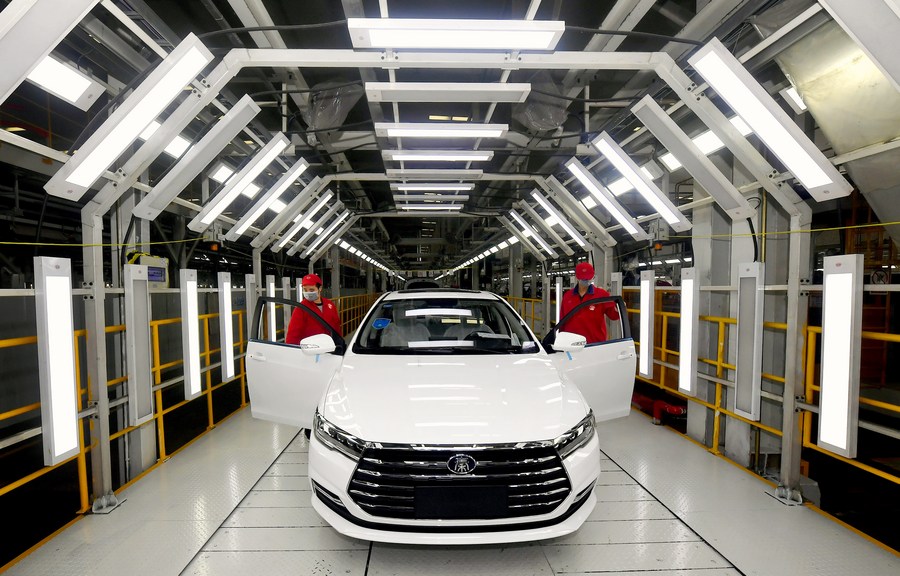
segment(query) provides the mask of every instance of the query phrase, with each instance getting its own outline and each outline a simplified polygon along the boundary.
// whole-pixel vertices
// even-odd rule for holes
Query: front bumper
[[[313,489],[312,502],[314,509],[339,532],[349,537],[380,542],[412,544],[486,544],[531,541],[559,537],[577,530],[591,513],[596,503],[593,487],[600,473],[599,445],[596,435],[591,441],[570,455],[563,461],[572,489],[566,498],[553,512],[541,515],[485,520],[408,520],[371,515],[356,504],[347,492],[348,486],[357,464],[314,439],[310,441],[309,474]]]

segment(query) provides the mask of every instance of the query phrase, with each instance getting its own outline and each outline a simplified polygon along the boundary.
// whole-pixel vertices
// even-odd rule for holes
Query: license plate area
[[[458,487],[440,486],[416,486],[415,491],[415,518],[424,520],[429,519],[489,519],[502,518],[508,516],[508,490],[506,486],[462,486]]]

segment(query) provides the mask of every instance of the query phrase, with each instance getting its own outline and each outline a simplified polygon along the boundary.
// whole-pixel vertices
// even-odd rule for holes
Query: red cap
[[[302,278],[301,282],[301,286],[321,286],[322,282],[321,278],[315,274],[307,274]]]
[[[575,275],[578,280],[590,280],[594,278],[595,272],[593,267],[590,263],[586,262],[582,262],[577,264],[575,268]]]

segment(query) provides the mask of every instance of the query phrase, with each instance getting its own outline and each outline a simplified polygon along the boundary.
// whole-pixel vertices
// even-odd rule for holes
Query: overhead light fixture
[[[306,232],[295,242],[287,252],[287,256],[292,256],[302,248],[306,242],[315,236],[321,235],[325,223],[341,210],[344,208],[343,203],[338,200],[327,209],[319,219],[306,225],[307,219],[301,221],[298,230],[301,228],[307,228]],[[288,244],[283,238],[278,242],[272,246],[271,250],[276,253]],[[294,230],[296,226],[291,228],[286,236],[291,236],[290,232]]]
[[[779,93],[786,102],[797,115],[804,113],[808,109],[801,97],[796,87],[790,85],[790,87],[780,90]]]
[[[480,179],[484,172],[480,169],[446,169],[442,170],[426,169],[386,169],[385,173],[388,178],[397,179],[422,180],[473,180]]]
[[[730,181],[719,171],[708,157],[700,151],[692,141],[650,96],[646,96],[632,108],[632,112],[667,149],[670,153],[674,154],[702,187],[708,192],[733,220],[743,220],[754,215],[755,211]]]
[[[389,187],[393,190],[408,192],[445,192],[468,191],[473,190],[475,185],[471,183],[418,183],[414,184],[410,183],[391,183]]]
[[[252,185],[252,181],[287,147],[290,142],[283,134],[280,133],[262,147],[238,174],[228,180],[221,190],[210,200],[188,225],[190,229],[196,232],[203,232],[234,200],[246,188]]]
[[[218,272],[218,279],[219,326],[220,342],[221,376],[223,382],[227,382],[234,378],[235,374],[234,365],[234,349],[231,282],[231,272]]]
[[[605,130],[592,143],[613,165],[617,170],[660,215],[673,229],[680,232],[689,230],[692,225],[659,188],[640,169],[636,164],[612,138]]]
[[[685,394],[693,396],[696,394],[698,341],[699,335],[699,280],[695,268],[682,268],[681,273],[681,279],[679,339],[679,362],[678,385],[680,391]]]
[[[724,143],[710,130],[708,130],[692,138],[691,140],[701,153],[707,156],[725,147]],[[738,116],[734,116],[728,120],[738,131],[743,136],[747,136],[753,133],[751,128]],[[672,153],[668,153],[663,155],[659,158],[666,166],[669,171],[673,172],[682,166],[679,160]]]
[[[165,147],[163,151],[170,156],[177,159],[189,149],[191,144],[190,141],[177,134],[170,143]],[[160,123],[154,120],[147,127],[139,136],[140,139],[146,141],[161,127]]]
[[[853,189],[816,146],[731,53],[715,38],[689,57],[688,61],[741,118],[751,127],[754,132],[803,185],[812,196],[820,202],[848,195]]]
[[[306,249],[302,255],[303,259],[314,253],[317,247],[326,239],[331,236],[334,232],[350,214],[350,210],[346,210],[336,218],[329,225]]]
[[[541,194],[535,189],[531,194],[541,207],[557,220],[553,223],[560,225],[564,230],[579,246],[583,248],[587,246],[587,242],[585,238],[567,222],[566,218]]]
[[[189,34],[145,79],[87,140],[50,180],[44,187],[51,194],[77,201],[105,171],[164,109],[202,70],[214,57],[193,34]]]
[[[308,163],[304,159],[300,159],[291,166],[267,192],[259,198],[256,202],[225,236],[226,240],[235,241],[268,209],[279,200],[280,196],[295,182],[308,167]],[[282,207],[286,206],[282,202]]]
[[[652,380],[654,371],[655,311],[655,270],[645,270],[640,272],[640,300],[639,323],[640,327],[639,356],[639,374],[645,378]]]
[[[445,82],[365,82],[365,89],[369,102],[404,102],[425,103],[448,102],[475,102],[520,103],[524,102],[532,86],[528,83],[467,83]]]
[[[4,55],[3,66],[0,66],[0,103],[4,102],[9,96],[26,78],[51,52],[68,33],[78,25],[97,3],[97,0],[67,0],[63,3],[56,0],[13,0],[4,4],[4,8],[0,12],[0,54]]]
[[[79,450],[77,395],[75,372],[73,308],[71,284],[71,260],[60,258],[34,257],[35,313],[36,317],[41,419],[41,429],[43,441],[43,458],[45,466],[53,466],[75,455]]]
[[[72,104],[83,111],[87,111],[106,90],[103,86],[72,66],[64,63],[51,56],[46,56],[28,75],[26,79],[54,95]]]
[[[513,219],[523,230],[525,236],[536,241],[541,248],[553,258],[558,258],[558,253],[550,247],[533,227],[529,224],[514,210],[510,210],[509,214]]]
[[[447,211],[460,210],[464,207],[462,205],[432,204],[404,204],[397,207],[403,210],[414,211],[420,211],[424,210],[431,211]]]
[[[198,397],[202,391],[202,385],[200,363],[199,322],[198,299],[197,270],[181,269],[179,275],[181,286],[181,330],[182,340],[184,397],[186,401]]]
[[[458,195],[436,194],[411,194],[407,195],[393,195],[393,200],[396,202],[401,201],[405,202],[412,201],[452,202],[461,201],[466,201],[469,199],[469,195]]]
[[[758,421],[760,416],[762,360],[765,266],[759,262],[738,264],[737,349],[747,352],[736,355],[735,388],[734,412],[751,420]]]
[[[382,153],[383,159],[387,161],[404,162],[475,162],[488,161],[492,159],[494,152],[490,151],[480,151],[476,150],[468,151],[440,150],[384,150]]]
[[[824,257],[821,389],[819,407],[819,424],[817,444],[830,451],[848,458],[855,458],[857,451],[861,341],[860,337],[863,299],[863,284],[864,258],[862,254]]]
[[[500,50],[553,50],[565,30],[565,23],[561,21],[511,20],[362,18],[347,18],[347,25],[354,48],[411,49]]]
[[[240,194],[248,198],[253,199],[261,189],[260,187],[253,183],[251,183],[241,189]]]
[[[451,124],[429,123],[386,123],[376,122],[374,126],[377,137],[428,138],[470,138],[474,139],[481,138],[501,138],[505,136],[509,126],[505,124]]]
[[[627,232],[636,240],[646,240],[650,237],[625,210],[614,197],[574,156],[565,165],[570,171],[588,191]]]
[[[299,215],[294,219],[295,224],[283,235],[276,245],[278,249],[283,248],[300,230],[304,228],[303,224],[313,218],[318,212],[333,196],[333,192],[326,191],[309,211],[304,214]]]
[[[892,83],[897,91],[900,91],[900,60],[897,53],[897,39],[900,35],[900,2],[896,0],[876,0],[868,2],[851,2],[844,0],[819,0],[819,2],[848,35],[858,44],[861,49]]]
[[[225,183],[234,173],[234,170],[227,166],[222,164],[217,167],[209,177],[213,180],[221,184]]]

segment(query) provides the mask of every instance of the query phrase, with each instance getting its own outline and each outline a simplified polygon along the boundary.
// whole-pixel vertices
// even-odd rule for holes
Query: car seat
[[[475,332],[482,332],[494,334],[494,331],[488,325],[481,322],[482,317],[479,311],[473,309],[473,315],[470,317],[460,317],[460,323],[451,325],[444,333],[444,338],[448,340],[465,340],[467,336]],[[475,319],[478,323],[467,323],[471,319]]]
[[[384,328],[381,340],[381,346],[386,347],[408,347],[410,342],[425,341],[429,341],[431,335],[427,327],[421,323],[417,322],[417,318],[402,316]]]

